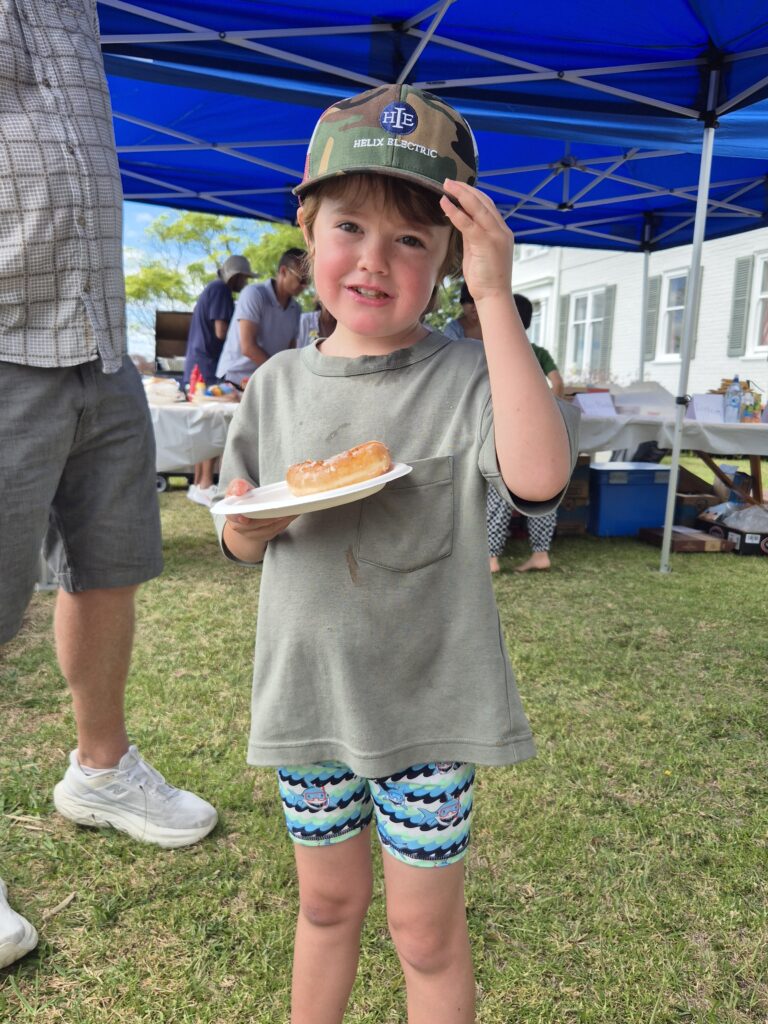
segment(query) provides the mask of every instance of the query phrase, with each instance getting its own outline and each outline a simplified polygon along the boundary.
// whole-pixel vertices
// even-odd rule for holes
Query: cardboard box
[[[587,536],[586,524],[568,520],[564,521],[558,520],[556,530],[556,537],[577,536]]]
[[[713,485],[685,468],[679,465],[677,488],[678,492],[689,494],[713,494]]]
[[[678,492],[676,496],[674,523],[681,526],[694,527],[700,514],[708,508],[719,503],[721,499],[716,494],[688,494]]]
[[[725,552],[733,550],[734,546],[732,542],[710,534],[702,530],[696,530],[684,527],[673,527],[671,543],[671,550],[676,553]],[[663,542],[663,528],[641,528],[638,534],[640,539],[657,547],[661,547]]]
[[[589,481],[586,477],[585,479],[572,479],[569,484],[565,492],[564,498],[577,498],[588,499],[589,495]]]
[[[155,320],[155,354],[156,358],[164,357],[168,358],[185,356],[188,336],[192,313],[180,311],[156,311]]]
[[[732,542],[734,554],[747,555],[768,556],[768,533],[751,532],[738,529],[719,523],[715,523],[699,518],[698,524],[711,535]]]
[[[566,494],[557,510],[557,536],[586,534],[589,515],[589,496],[583,497],[571,496]]]

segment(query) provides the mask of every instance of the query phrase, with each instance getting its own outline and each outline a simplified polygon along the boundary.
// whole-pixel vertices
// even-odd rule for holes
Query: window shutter
[[[559,299],[558,328],[557,359],[558,367],[561,373],[565,373],[565,367],[567,351],[567,340],[569,315],[570,295],[561,295]]]
[[[644,360],[649,361],[655,359],[657,341],[658,325],[661,290],[661,275],[648,278],[648,288],[647,303],[645,311],[645,324],[646,330],[645,339]]]
[[[730,325],[727,349],[727,355],[734,357],[743,355],[746,350],[748,315],[754,260],[752,256],[736,258]]]
[[[704,267],[700,265],[699,274],[697,304],[693,314],[692,339],[690,355],[690,359],[693,359],[695,356],[698,337],[699,317],[703,292],[703,275]]]
[[[603,381],[608,381],[610,373],[611,350],[616,290],[616,285],[605,287],[604,294],[604,311],[601,344],[597,369]]]

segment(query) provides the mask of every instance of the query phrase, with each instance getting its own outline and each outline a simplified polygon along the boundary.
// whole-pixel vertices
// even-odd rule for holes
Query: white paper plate
[[[239,514],[254,518],[269,518],[300,514],[334,507],[360,500],[379,491],[389,482],[410,473],[413,467],[403,463],[397,463],[387,472],[369,480],[339,488],[303,496],[294,496],[285,481],[256,488],[239,497],[227,497],[213,505],[211,512],[215,515],[230,515]]]

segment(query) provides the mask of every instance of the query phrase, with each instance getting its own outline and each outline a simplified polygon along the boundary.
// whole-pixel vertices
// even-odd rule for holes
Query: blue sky
[[[167,207],[131,202],[124,202],[123,207],[124,228],[124,257],[125,273],[132,273],[137,269],[138,261],[137,257],[134,253],[144,252],[144,230],[151,221],[163,213],[172,213],[176,212]]]
[[[150,222],[163,213],[174,214],[178,211],[162,206],[132,202],[123,202],[123,239],[124,271],[127,275],[136,272],[143,258],[149,254],[144,233]],[[137,328],[129,315],[128,336],[128,349],[130,353],[137,354],[151,360],[154,356],[154,336]]]
[[[123,236],[124,270],[127,275],[136,272],[143,261],[148,258],[157,258],[157,250],[151,251],[145,235],[146,227],[158,217],[164,214],[179,216],[183,211],[165,206],[132,202],[123,202]],[[139,354],[149,359],[154,358],[154,334],[138,327],[129,310],[128,323],[128,344],[129,352]],[[243,226],[245,235],[253,232],[256,222],[252,221],[240,221],[235,217],[235,223]]]

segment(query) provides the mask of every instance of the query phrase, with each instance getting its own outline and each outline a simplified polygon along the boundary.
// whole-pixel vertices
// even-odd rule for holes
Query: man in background
[[[290,248],[280,258],[275,277],[266,282],[246,286],[239,296],[217,368],[217,378],[228,380],[239,386],[271,356],[278,352],[295,346],[298,333],[301,307],[295,299],[307,286],[309,280],[304,265],[306,254],[302,248]]]
[[[240,292],[255,275],[251,270],[248,260],[242,255],[231,255],[218,270],[216,278],[205,286],[194,307],[188,335],[183,382],[187,386],[195,366],[197,366],[205,383],[210,386],[216,379],[216,370],[234,309],[233,294]],[[195,465],[193,483],[186,494],[192,501],[209,506],[215,493],[214,474],[217,458],[205,460]]]
[[[125,300],[122,266],[122,198],[109,99],[99,44],[95,0],[55,5],[47,0],[8,0],[0,6],[0,369],[3,385],[0,437],[0,645],[17,635],[35,583],[42,543],[59,582],[54,628],[58,660],[72,695],[78,741],[63,779],[53,789],[56,810],[79,824],[113,827],[166,848],[191,844],[210,832],[218,820],[213,806],[193,794],[168,785],[129,742],[124,716],[124,695],[134,635],[134,596],[139,585],[162,571],[153,433],[140,376],[126,355]],[[0,967],[19,959],[37,943],[35,928],[7,905],[5,884],[0,884]]]

